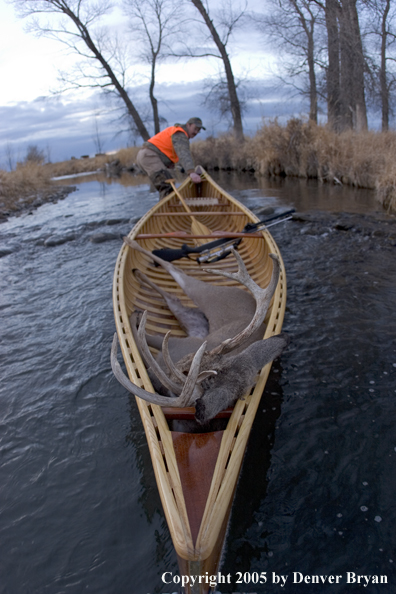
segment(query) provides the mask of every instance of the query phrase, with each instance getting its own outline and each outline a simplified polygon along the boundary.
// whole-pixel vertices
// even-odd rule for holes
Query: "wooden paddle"
[[[212,231],[208,227],[196,220],[191,210],[175,186],[175,179],[168,179],[165,183],[169,183],[186,211],[190,215],[192,223],[191,224],[191,230],[193,235],[203,236],[211,235]],[[198,239],[194,241],[198,245],[205,243],[205,239]]]

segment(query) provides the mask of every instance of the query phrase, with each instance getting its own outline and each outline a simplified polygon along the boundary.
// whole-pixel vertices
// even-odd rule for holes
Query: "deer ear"
[[[198,423],[203,424],[205,423],[205,404],[201,397],[200,400],[199,398],[195,403],[195,419],[196,419]]]

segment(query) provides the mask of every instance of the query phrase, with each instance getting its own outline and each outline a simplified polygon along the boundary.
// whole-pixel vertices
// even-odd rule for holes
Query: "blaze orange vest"
[[[174,163],[178,163],[179,159],[176,153],[173,146],[171,136],[176,132],[182,131],[188,137],[187,132],[183,128],[176,126],[171,126],[166,128],[149,139],[148,142],[154,145],[163,153]]]

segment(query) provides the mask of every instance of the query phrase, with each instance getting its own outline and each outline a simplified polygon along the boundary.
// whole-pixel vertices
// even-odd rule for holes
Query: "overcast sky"
[[[114,106],[96,90],[75,91],[57,95],[52,92],[58,88],[57,78],[59,69],[67,69],[76,59],[67,55],[62,43],[25,32],[26,22],[15,15],[14,7],[4,0],[0,0],[0,140],[0,168],[6,168],[11,157],[15,161],[23,159],[28,145],[37,145],[53,161],[98,152],[98,136],[103,152],[122,147],[134,140],[121,132],[120,113],[114,110]],[[250,79],[250,98],[244,120],[245,132],[254,134],[264,117],[299,115],[306,113],[307,106],[300,99],[280,98],[276,86],[270,54],[263,44],[259,34],[251,26],[230,43],[232,63],[236,76]],[[216,71],[215,59],[210,63],[207,59],[160,65],[157,76],[156,96],[160,102],[160,114],[171,124],[185,121],[192,116],[201,116],[207,129],[206,134],[217,134],[227,128],[228,124],[202,105],[205,78]],[[137,64],[135,68],[133,98],[138,108],[143,110],[148,100],[148,86],[143,65]],[[119,30],[123,21],[116,12],[103,21]]]

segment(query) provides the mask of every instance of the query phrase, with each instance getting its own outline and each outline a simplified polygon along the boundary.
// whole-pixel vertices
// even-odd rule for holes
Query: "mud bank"
[[[9,216],[17,216],[27,212],[30,214],[37,208],[46,203],[55,203],[66,198],[70,193],[77,190],[76,186],[55,186],[52,188],[43,190],[27,196],[24,196],[11,203],[5,198],[0,201],[0,223],[8,220]]]

